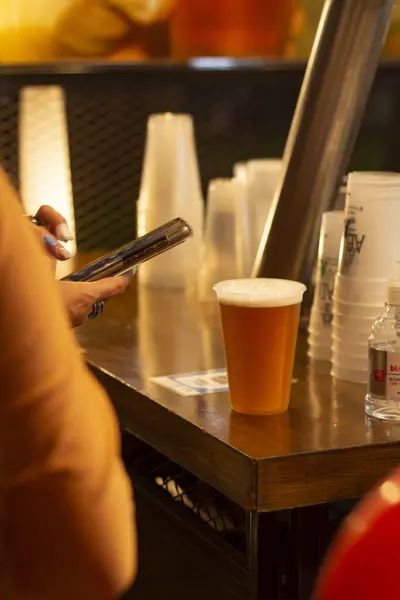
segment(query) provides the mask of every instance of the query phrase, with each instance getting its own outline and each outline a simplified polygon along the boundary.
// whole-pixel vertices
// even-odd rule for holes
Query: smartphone
[[[193,234],[192,228],[187,222],[180,218],[176,218],[143,236],[100,258],[89,264],[79,271],[73,273],[63,278],[63,281],[70,281],[93,282],[108,277],[115,277],[129,271],[134,267],[177,246],[190,238]]]

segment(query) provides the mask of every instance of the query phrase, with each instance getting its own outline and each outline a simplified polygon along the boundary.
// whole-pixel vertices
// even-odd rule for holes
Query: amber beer
[[[215,288],[220,306],[229,384],[232,409],[237,412],[254,415],[265,415],[285,412],[288,408],[301,304],[305,286],[297,282],[269,279],[230,280],[217,284]]]

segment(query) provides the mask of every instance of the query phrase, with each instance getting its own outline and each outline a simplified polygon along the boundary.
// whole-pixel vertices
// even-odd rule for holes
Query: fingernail
[[[60,245],[58,252],[59,250],[59,253],[63,258],[68,259],[72,257],[72,254],[65,248],[61,246]]]
[[[53,238],[50,236],[44,236],[44,238],[43,238],[46,244],[53,247],[59,246],[58,242]]]
[[[56,234],[58,239],[64,241],[71,241],[73,238],[72,234],[67,224],[65,223],[61,223],[63,224],[58,225],[56,229]]]
[[[125,272],[121,275],[118,276],[121,277],[125,279],[130,281],[132,279],[136,272],[136,267],[132,268],[134,269],[130,269],[130,270]]]

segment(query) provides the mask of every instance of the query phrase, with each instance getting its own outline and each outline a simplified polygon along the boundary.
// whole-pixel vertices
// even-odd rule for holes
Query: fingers
[[[65,242],[74,239],[66,221],[63,216],[50,206],[46,205],[41,206],[36,215],[43,227],[44,227],[57,239]]]
[[[70,252],[61,244],[57,240],[67,241],[73,238],[67,224],[63,216],[50,206],[46,205],[42,205],[35,216],[39,221],[41,226],[35,229],[41,238],[46,250],[50,257],[60,261],[68,260],[71,256]]]
[[[80,282],[58,281],[63,299],[72,327],[76,327],[81,325],[86,322],[90,313],[92,312],[94,304],[99,301],[106,300],[124,292],[132,277],[132,273],[125,275],[115,278],[109,278],[94,282]]]
[[[70,252],[51,235],[50,236],[49,232],[45,229],[41,227],[36,229],[41,238],[46,250],[51,257],[57,260],[62,261],[68,260],[71,256]]]
[[[118,277],[112,278],[106,278],[89,284],[92,288],[92,293],[95,297],[97,301],[102,300],[106,300],[113,297],[121,294],[125,291],[129,284],[132,278],[132,272]]]

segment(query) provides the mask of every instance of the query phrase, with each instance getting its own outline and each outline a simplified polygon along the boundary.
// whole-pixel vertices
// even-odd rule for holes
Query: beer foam
[[[239,306],[256,307],[272,307],[287,306],[301,303],[306,286],[298,282],[279,279],[254,278],[250,279],[242,279],[225,281],[215,284],[214,289],[220,303]]]

